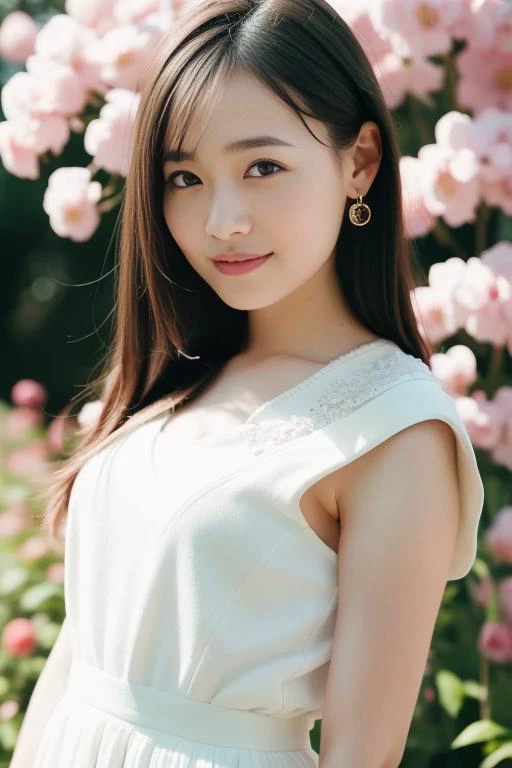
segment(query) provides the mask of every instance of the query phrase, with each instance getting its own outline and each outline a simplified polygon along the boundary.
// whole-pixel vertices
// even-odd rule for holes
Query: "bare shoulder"
[[[456,475],[456,438],[449,424],[439,419],[428,419],[413,424],[399,431],[345,466],[341,467],[324,478],[323,497],[331,499],[329,513],[341,523],[346,522],[349,508],[353,505],[354,496],[361,498],[362,488],[368,493],[379,493],[387,489],[391,494],[396,483],[405,484],[407,472],[420,469],[426,477],[429,472],[432,482],[439,483],[443,475],[446,483],[454,485]]]

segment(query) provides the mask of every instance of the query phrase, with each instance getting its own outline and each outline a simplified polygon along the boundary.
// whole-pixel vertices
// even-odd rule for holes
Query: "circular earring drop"
[[[371,220],[371,210],[369,206],[362,202],[363,196],[358,193],[358,201],[352,205],[349,210],[349,216],[351,223],[357,226],[364,226]]]

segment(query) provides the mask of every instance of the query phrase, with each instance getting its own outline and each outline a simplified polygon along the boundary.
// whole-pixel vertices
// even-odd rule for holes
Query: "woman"
[[[347,25],[325,0],[209,0],[187,9],[161,44],[145,74],[122,215],[115,334],[98,392],[104,404],[100,419],[59,472],[44,524],[55,535],[66,514],[65,565],[66,627],[73,656],[65,693],[47,722],[34,768],[192,768],[196,766],[253,767],[395,768],[402,757],[446,580],[464,577],[474,561],[483,489],[470,439],[454,405],[426,365],[432,350],[420,336],[410,299],[415,283],[403,230],[397,143],[390,116],[368,60]],[[320,756],[311,747],[308,731],[322,718]]]

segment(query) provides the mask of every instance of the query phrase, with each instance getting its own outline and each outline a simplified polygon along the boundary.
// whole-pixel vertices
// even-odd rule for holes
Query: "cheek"
[[[182,203],[173,196],[171,201],[170,195],[164,195],[163,202],[163,214],[168,230],[180,249],[185,253],[194,252],[194,248],[195,240],[198,236],[199,228],[195,225],[194,220],[193,207]]]

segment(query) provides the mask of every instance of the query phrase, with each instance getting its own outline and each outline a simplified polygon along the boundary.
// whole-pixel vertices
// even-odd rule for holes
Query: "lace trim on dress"
[[[421,360],[396,348],[388,354],[361,366],[350,374],[330,382],[320,394],[314,406],[308,410],[309,415],[293,415],[288,418],[264,419],[255,423],[247,423],[241,426],[241,435],[248,443],[256,455],[268,449],[288,442],[328,425],[337,419],[349,414],[380,394],[386,389],[402,381],[417,378],[425,378],[436,381],[428,365]]]

